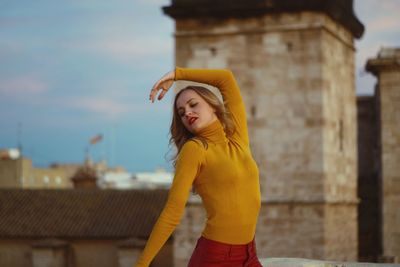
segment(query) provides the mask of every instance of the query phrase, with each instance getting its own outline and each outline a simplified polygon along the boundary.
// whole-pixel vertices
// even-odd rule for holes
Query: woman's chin
[[[189,131],[194,134],[199,133],[197,132],[201,129],[196,125],[193,125],[192,127],[191,125]]]

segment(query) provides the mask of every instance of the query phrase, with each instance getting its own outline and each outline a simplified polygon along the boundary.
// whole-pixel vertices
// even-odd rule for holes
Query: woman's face
[[[207,126],[214,121],[217,117],[213,108],[197,93],[193,90],[189,89],[186,89],[179,95],[176,104],[177,111],[179,116],[187,130],[194,134],[195,134],[202,128]]]

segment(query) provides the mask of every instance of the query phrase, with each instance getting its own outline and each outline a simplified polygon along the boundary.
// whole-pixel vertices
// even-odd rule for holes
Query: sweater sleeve
[[[176,165],[176,169],[172,184],[169,191],[167,201],[148,239],[145,247],[136,263],[135,267],[147,267],[162,247],[164,245],[179,223],[183,215],[187,200],[188,200],[192,184],[198,174],[203,161],[204,149],[201,144],[193,140],[188,140],[183,146],[177,157]]]
[[[220,91],[224,101],[225,106],[232,115],[236,130],[233,136],[238,138],[248,146],[249,146],[249,142],[247,122],[246,117],[245,106],[241,96],[240,89],[232,72],[232,71],[225,69],[196,69],[176,67],[175,70],[175,80],[186,80],[208,84],[218,88]]]

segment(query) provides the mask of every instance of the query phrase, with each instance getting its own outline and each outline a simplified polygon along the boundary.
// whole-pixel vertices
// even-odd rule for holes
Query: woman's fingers
[[[165,90],[161,87],[155,87],[151,90],[150,99],[154,104],[154,102],[155,98],[159,90],[162,90],[159,96],[158,95],[158,100],[161,100],[163,96],[164,96],[167,91]]]
[[[155,83],[152,89],[151,90],[149,98],[154,103],[155,98],[159,90],[161,90],[161,91],[158,97],[158,100],[161,100],[167,92],[172,85],[174,81],[174,80],[169,78],[165,76]]]
[[[153,97],[155,90],[155,88],[153,87],[150,92],[149,99],[151,101],[153,101]]]
[[[160,100],[162,99],[172,85],[173,81],[163,81],[155,84],[152,89],[150,95],[150,101],[151,99],[153,103],[156,95],[160,89],[161,91],[157,99]]]
[[[154,101],[159,89],[155,88],[156,89],[152,90],[151,96],[150,99],[154,104]]]
[[[156,83],[151,90],[150,95],[150,99],[153,103],[154,101],[155,95],[156,95],[160,87],[160,81],[156,82]]]
[[[166,94],[167,90],[163,89],[159,95],[158,98],[158,100],[161,100],[164,96]]]

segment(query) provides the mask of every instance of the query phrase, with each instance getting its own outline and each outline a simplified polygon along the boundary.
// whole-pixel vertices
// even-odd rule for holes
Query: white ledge
[[[329,261],[315,260],[300,258],[260,258],[261,264],[265,267],[379,267],[400,267],[400,264],[390,263],[373,263],[355,262],[351,262]]]

